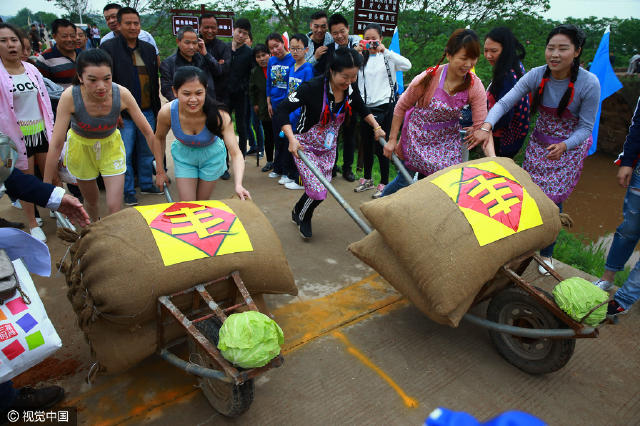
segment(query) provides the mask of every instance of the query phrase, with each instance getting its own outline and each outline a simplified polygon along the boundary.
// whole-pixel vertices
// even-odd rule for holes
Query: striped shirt
[[[36,65],[42,75],[65,88],[69,87],[72,83],[73,78],[76,72],[75,65],[75,61],[61,53],[55,45],[53,47],[46,50],[37,58]],[[76,55],[80,53],[80,49],[76,49]]]

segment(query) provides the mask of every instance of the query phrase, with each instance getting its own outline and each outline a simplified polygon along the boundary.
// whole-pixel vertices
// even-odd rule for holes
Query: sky
[[[601,17],[617,17],[621,18],[640,17],[640,0],[551,0],[551,9],[542,16],[556,20],[561,20],[569,16],[580,18],[592,16]],[[59,12],[53,1],[41,0],[27,0],[26,3],[21,1],[0,0],[0,15],[5,16],[9,16],[14,15],[17,11],[26,6],[33,11],[45,11],[55,13]],[[89,5],[91,10],[101,11],[103,6],[114,0],[89,0]]]

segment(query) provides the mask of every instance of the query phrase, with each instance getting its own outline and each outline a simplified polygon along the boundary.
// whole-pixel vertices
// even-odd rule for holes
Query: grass
[[[574,235],[565,230],[560,231],[554,251],[553,257],[569,265],[599,278],[603,274],[605,267],[605,262],[607,254],[606,248],[600,244],[596,245],[587,238],[581,235]],[[630,268],[626,267],[624,271],[620,271],[616,276],[615,280],[615,284],[620,287],[626,280],[630,272]]]

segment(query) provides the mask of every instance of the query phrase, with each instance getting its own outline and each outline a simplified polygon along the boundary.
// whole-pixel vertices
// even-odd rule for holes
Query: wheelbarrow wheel
[[[254,383],[253,379],[248,380],[240,385],[225,382],[218,380],[198,377],[198,383],[204,395],[215,410],[227,417],[236,417],[247,411],[253,401],[254,395]],[[191,336],[189,339],[189,347],[190,361],[205,367],[218,370],[221,369],[195,341]],[[217,318],[212,318],[207,320],[197,323],[197,328],[217,347],[219,330],[221,324]]]
[[[528,338],[515,336],[490,330],[489,334],[499,354],[508,362],[525,372],[536,375],[554,372],[565,366],[573,354],[575,346],[575,339]],[[566,326],[560,321],[540,303],[522,289],[511,287],[500,292],[490,300],[487,311],[487,319],[499,323],[526,328],[541,329],[552,329],[565,328]],[[549,299],[554,300],[545,290],[538,289],[546,295]]]

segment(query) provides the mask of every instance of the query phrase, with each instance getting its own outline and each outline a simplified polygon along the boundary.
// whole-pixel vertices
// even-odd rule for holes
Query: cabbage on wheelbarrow
[[[230,315],[224,322],[219,332],[218,348],[225,359],[233,364],[242,368],[255,368],[264,366],[280,353],[281,346],[284,342],[283,332],[276,322],[267,316],[257,311],[249,311]]]
[[[508,158],[484,158],[448,167],[394,194],[362,205],[361,210],[376,230],[363,239],[348,246],[351,252],[378,272],[392,285],[433,321],[456,327],[483,286],[494,278],[504,264],[523,255],[545,247],[554,241],[561,227],[558,208],[555,203],[546,196],[525,171]]]
[[[608,293],[586,280],[578,277],[573,277],[560,282],[553,290],[553,294],[555,301],[561,309],[576,321],[580,321],[596,306],[605,302],[609,299]],[[607,305],[603,304],[586,318],[584,323],[591,326],[596,326],[605,319],[607,311]]]

